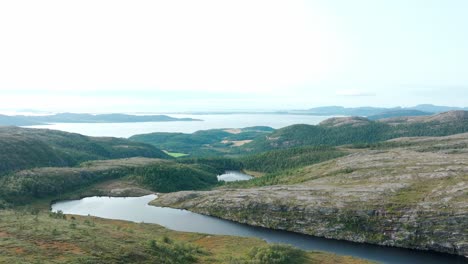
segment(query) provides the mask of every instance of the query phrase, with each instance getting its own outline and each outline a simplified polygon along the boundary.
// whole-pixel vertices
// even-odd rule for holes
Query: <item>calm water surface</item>
[[[467,263],[465,258],[429,252],[401,249],[348,242],[314,237],[288,232],[255,227],[194,213],[184,210],[149,206],[148,202],[158,197],[155,194],[141,197],[118,198],[104,197],[90,197],[79,200],[58,202],[52,205],[52,212],[60,210],[67,214],[86,215],[91,215],[105,218],[158,224],[173,230],[189,232],[195,232],[219,235],[229,235],[260,238],[270,243],[286,243],[307,250],[315,250],[326,251],[342,255],[350,255],[384,263],[413,264],[432,264]]]
[[[61,123],[46,125],[28,126],[32,128],[45,128],[77,133],[90,136],[98,136],[129,137],[136,134],[142,134],[156,132],[173,132],[192,133],[199,130],[203,130],[221,128],[240,128],[254,126],[269,126],[275,128],[279,128],[295,124],[317,124],[331,116],[286,115],[274,114],[238,114],[216,115],[188,115],[170,114],[170,116],[179,118],[185,117],[204,120],[202,121],[190,121],[154,122],[130,123]]]

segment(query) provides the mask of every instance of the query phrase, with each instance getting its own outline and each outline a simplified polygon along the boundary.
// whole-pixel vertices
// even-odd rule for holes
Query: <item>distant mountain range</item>
[[[138,122],[158,122],[181,121],[202,121],[198,119],[186,118],[176,118],[165,115],[141,115],[113,114],[100,114],[96,115],[90,114],[62,113],[57,114],[42,116],[26,116],[22,115],[14,116],[0,115],[0,125],[7,126],[21,126],[38,125],[52,123],[115,123]]]
[[[286,115],[305,115],[328,116],[335,116],[339,115],[346,116],[363,116],[373,120],[384,118],[407,116],[424,116],[456,110],[468,110],[468,107],[462,107],[440,106],[429,104],[421,104],[413,107],[393,107],[389,108],[379,107],[367,107],[369,106],[351,108],[340,106],[331,106],[317,107],[308,109],[296,110],[266,111],[207,111],[177,112],[177,114],[209,115],[220,115],[243,114],[263,114]]]
[[[395,107],[391,108],[371,107],[359,107],[351,108],[339,106],[329,106],[312,108],[304,110],[290,110],[271,112],[254,112],[250,111],[238,112],[186,112],[183,114],[206,115],[253,114],[298,115],[337,116],[360,116],[365,117],[371,120],[377,120],[387,118],[407,116],[427,116],[439,113],[456,110],[463,110],[467,111],[468,107],[461,107],[439,106],[428,104],[422,104],[412,107]],[[114,114],[96,114],[62,113],[38,116],[20,115],[11,116],[0,114],[0,126],[19,126],[42,125],[52,123],[116,123],[139,122],[158,122],[181,121],[201,121],[200,119],[186,118],[176,118],[165,115],[133,115],[113,113]]]

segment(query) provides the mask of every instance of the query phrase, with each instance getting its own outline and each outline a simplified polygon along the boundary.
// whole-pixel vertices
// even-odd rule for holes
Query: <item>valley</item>
[[[49,256],[59,256],[54,263],[87,261],[91,263],[118,263],[132,258],[144,264],[163,259],[169,263],[254,263],[255,256],[269,251],[282,252],[282,259],[297,258],[294,263],[326,263],[326,258],[338,263],[365,263],[366,260],[300,250],[281,245],[271,245],[254,238],[242,238],[258,246],[241,248],[238,256],[226,257],[227,244],[240,240],[234,237],[222,238],[215,234],[205,237],[221,243],[216,247],[197,242],[203,235],[181,233],[150,224],[127,223],[86,216],[62,215],[48,212],[51,201],[77,199],[99,195],[117,197],[140,196],[157,193],[158,197],[150,205],[184,209],[197,213],[253,226],[286,231],[323,238],[443,253],[452,261],[463,263],[468,252],[467,176],[468,166],[468,121],[466,112],[454,111],[431,116],[399,117],[374,121],[360,117],[329,118],[318,125],[295,125],[279,129],[261,126],[236,129],[215,129],[188,134],[178,133],[156,133],[128,138],[90,137],[60,131],[10,127],[0,127],[0,142],[8,152],[2,152],[4,162],[0,176],[0,212],[3,216],[0,225],[0,242],[13,251],[3,250],[0,262],[15,259],[21,263],[40,252]],[[122,249],[127,255],[112,253],[112,243],[87,235],[92,230],[139,241]],[[217,176],[229,170],[242,171],[255,176],[247,181],[219,182]],[[120,223],[133,227],[127,234],[111,229]],[[57,250],[63,244],[80,248],[61,255]],[[148,238],[149,234],[170,236],[171,243]],[[90,242],[109,254],[97,255],[90,248]],[[35,221],[35,234],[25,241],[30,224]],[[37,241],[54,243],[41,249]],[[240,146],[226,142],[249,140]],[[166,153],[183,153],[188,155],[171,156]],[[365,259],[367,254],[350,254]],[[50,229],[52,221],[56,228]]]

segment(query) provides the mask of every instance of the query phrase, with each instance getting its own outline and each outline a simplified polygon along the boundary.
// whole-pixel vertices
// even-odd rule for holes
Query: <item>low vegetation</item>
[[[285,245],[278,244],[275,244],[262,247],[256,247],[251,250],[248,255],[243,258],[233,258],[231,261],[232,264],[279,264],[302,263],[307,263],[308,259],[307,254],[303,251],[293,247]]]
[[[228,170],[240,170],[244,169],[244,164],[239,159],[222,157],[202,157],[198,158],[185,158],[176,160],[178,163],[187,164],[196,164],[199,166],[203,166],[207,169],[211,169],[213,173],[221,174]]]
[[[269,245],[259,239],[209,235],[171,231],[155,224],[140,224],[122,221],[109,220],[92,217],[64,215],[60,213],[49,213],[32,209],[24,210],[0,210],[0,263],[77,263],[108,264],[123,263],[166,263],[170,264],[207,263],[224,263],[228,264],[239,263],[286,263],[284,262],[258,262],[264,260],[275,260],[294,259],[296,264],[307,263],[369,263],[355,258],[338,256],[330,254],[302,251],[283,246]],[[271,254],[277,250],[278,254]]]

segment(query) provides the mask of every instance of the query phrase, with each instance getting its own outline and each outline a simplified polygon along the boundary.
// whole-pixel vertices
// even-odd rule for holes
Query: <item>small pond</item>
[[[253,178],[253,176],[248,175],[238,171],[226,171],[225,173],[217,176],[218,177],[218,181],[232,182],[235,181],[244,181],[249,180]]]

